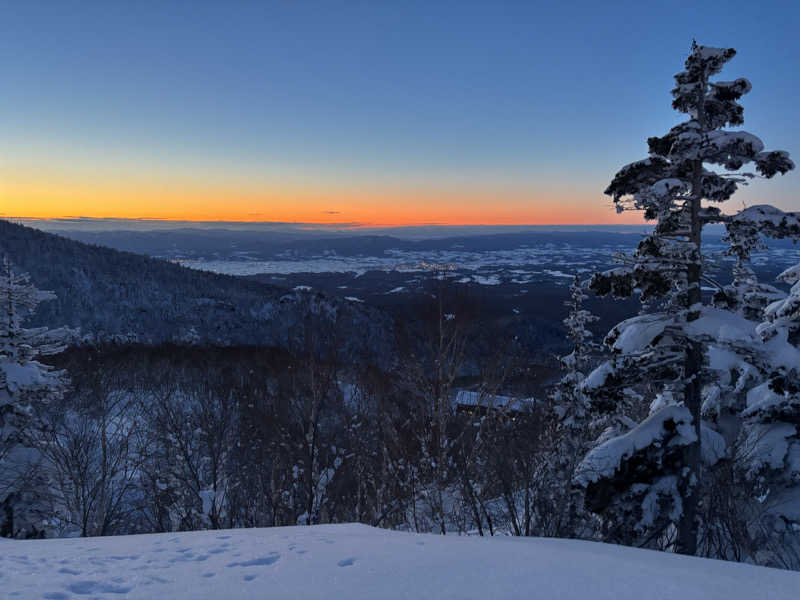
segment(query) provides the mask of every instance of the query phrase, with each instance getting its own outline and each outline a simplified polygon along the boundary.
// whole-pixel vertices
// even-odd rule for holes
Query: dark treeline
[[[522,362],[517,372],[508,371],[508,356],[499,357],[491,371],[463,378],[463,321],[442,312],[442,331],[426,349],[417,344],[402,362],[404,371],[386,372],[369,365],[342,364],[326,352],[291,353],[281,349],[183,346],[113,346],[71,349],[51,361],[70,375],[71,387],[63,397],[41,409],[37,416],[43,437],[38,444],[46,458],[40,464],[49,486],[38,491],[40,508],[50,516],[50,534],[104,535],[143,532],[358,521],[386,527],[431,531],[542,533],[541,508],[536,506],[536,464],[544,455],[535,449],[544,442],[542,411],[533,404],[479,408],[454,404],[455,382],[467,379],[487,403],[525,372]]]
[[[430,275],[429,300],[413,321],[405,322],[393,332],[397,352],[390,367],[342,351],[338,328],[322,315],[303,321],[304,350],[258,347],[217,347],[194,344],[76,346],[49,358],[50,367],[63,374],[61,390],[34,404],[21,441],[36,452],[5,502],[6,535],[108,535],[125,533],[357,521],[375,525],[416,531],[545,534],[549,524],[541,474],[555,430],[547,430],[545,388],[557,370],[532,359],[512,338],[487,330],[476,320],[481,307],[463,286],[453,286],[443,271]],[[467,400],[458,398],[463,389],[472,391]],[[475,347],[484,358],[475,360]]]

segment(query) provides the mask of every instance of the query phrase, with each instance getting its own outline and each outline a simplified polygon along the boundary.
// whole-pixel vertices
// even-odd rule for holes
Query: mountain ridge
[[[305,348],[309,326],[343,341],[347,352],[386,354],[390,342],[387,332],[391,330],[391,320],[377,309],[315,293],[293,291],[253,280],[191,269],[166,260],[84,243],[0,219],[0,255],[6,255],[17,270],[27,272],[37,287],[55,292],[56,299],[42,303],[28,323],[33,326],[67,326],[80,329],[83,342],[130,341],[152,344],[167,342],[202,343],[226,346],[233,345],[273,346],[299,351]],[[360,328],[361,336],[339,336],[342,327],[352,332],[354,327]]]

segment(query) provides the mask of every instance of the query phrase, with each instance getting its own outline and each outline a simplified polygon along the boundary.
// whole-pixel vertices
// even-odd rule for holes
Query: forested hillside
[[[90,341],[135,341],[143,343],[174,341],[223,345],[250,345],[303,348],[310,320],[324,323],[327,334],[341,339],[343,352],[387,356],[391,338],[391,322],[378,311],[358,304],[306,293],[289,293],[274,286],[250,280],[189,269],[167,261],[82,243],[6,221],[0,219],[0,255],[6,255],[18,270],[28,273],[37,288],[55,292],[57,299],[42,303],[28,324],[79,328],[83,339]],[[359,330],[360,336],[344,334]]]

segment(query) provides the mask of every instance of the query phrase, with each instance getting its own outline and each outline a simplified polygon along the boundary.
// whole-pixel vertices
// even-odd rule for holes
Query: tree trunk
[[[695,341],[689,341],[685,357],[684,374],[685,387],[684,392],[684,402],[692,416],[697,440],[686,448],[686,466],[689,471],[689,485],[687,493],[683,500],[683,512],[678,527],[677,551],[682,554],[695,555],[697,550],[697,517],[699,500],[698,494],[701,464],[701,390],[702,382],[700,378],[703,359],[702,345]],[[703,165],[702,160],[694,160],[693,164],[692,197],[690,204],[690,231],[689,240],[695,252],[687,268],[687,321],[691,322],[699,318],[700,311],[694,309],[701,304],[701,286],[702,266],[701,259],[702,225],[700,214],[702,194]],[[699,89],[697,121],[705,128],[704,102],[706,87],[704,82]]]

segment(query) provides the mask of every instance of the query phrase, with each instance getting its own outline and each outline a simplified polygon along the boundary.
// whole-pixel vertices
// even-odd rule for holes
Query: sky
[[[755,88],[744,100],[746,129],[762,137],[769,149],[784,149],[800,157],[799,81],[794,70],[800,62],[800,2],[558,2],[384,1],[188,2],[145,0],[140,2],[0,1],[0,216],[48,218],[72,216],[220,221],[267,221],[379,225],[468,224],[636,223],[642,219],[637,213],[616,214],[603,190],[618,167],[646,156],[646,137],[663,134],[682,117],[670,108],[672,76],[681,69],[693,38],[706,45],[735,47],[739,53],[722,74],[726,80],[746,75]],[[800,209],[800,175],[792,173],[782,178],[755,182],[729,204],[772,203],[785,210]]]

